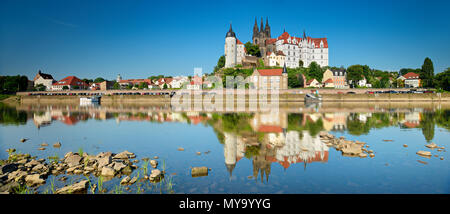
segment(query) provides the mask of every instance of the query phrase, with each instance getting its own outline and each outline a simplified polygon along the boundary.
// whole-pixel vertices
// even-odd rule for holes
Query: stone
[[[89,181],[88,180],[84,180],[82,181],[81,181],[72,185],[67,186],[56,190],[55,193],[56,194],[73,194],[82,193],[86,193],[88,186]]]
[[[43,164],[39,164],[35,166],[32,168],[32,171],[38,171],[42,170],[46,168]]]
[[[139,179],[137,177],[133,177],[129,182],[129,184],[133,184]]]
[[[180,147],[176,150],[180,151],[184,151],[185,149],[181,147]]]
[[[201,152],[196,152],[197,155],[201,155]]]
[[[25,178],[26,183],[30,185],[31,186],[43,184],[45,183],[45,180],[41,178],[42,177],[38,174],[33,174],[31,175],[27,175]]]
[[[440,160],[444,160],[444,157],[440,157]]]
[[[8,153],[12,153],[16,152],[16,149],[12,148],[10,148],[5,151]]]
[[[360,152],[359,157],[363,158],[367,157],[367,154],[363,153],[361,153]]]
[[[24,142],[28,140],[29,139],[23,138],[19,140],[22,142]]]
[[[37,149],[42,151],[43,150],[45,150],[45,148],[41,147],[39,148]]]
[[[196,177],[207,176],[208,175],[208,171],[209,171],[207,167],[193,167],[191,170],[191,175],[192,177]]]
[[[47,143],[43,143],[39,145],[43,147],[45,147],[49,145]]]
[[[112,177],[116,174],[115,173],[114,169],[106,166],[102,168],[101,175],[107,177]]]
[[[123,178],[120,183],[122,185],[128,184],[128,182],[132,179],[128,176],[127,176]]]
[[[77,154],[73,154],[69,155],[69,156],[65,158],[64,162],[70,167],[71,167],[75,166],[80,165],[81,160],[82,158]]]
[[[363,152],[360,145],[352,143],[344,143],[340,149],[344,154],[350,154],[357,155]]]
[[[158,156],[154,156],[153,159],[159,159],[159,157]]]
[[[115,171],[119,171],[126,167],[126,165],[121,162],[115,162],[113,168]]]
[[[56,148],[60,148],[61,147],[61,143],[59,142],[55,142],[57,143],[53,144],[53,147]]]
[[[133,163],[139,163],[139,161],[140,160],[137,159],[133,160]]]
[[[76,169],[76,167],[71,167],[67,169],[66,172],[67,173],[73,173]]]
[[[120,153],[115,155],[113,158],[116,159],[126,159],[133,158],[136,156],[132,153],[127,151],[124,151]]]
[[[87,166],[83,169],[86,171],[91,172],[95,170],[95,169],[96,168]]]
[[[373,150],[368,150],[368,153],[373,153]]]
[[[415,154],[426,157],[431,157],[432,156],[431,152],[427,151],[419,151]]]
[[[150,160],[150,164],[152,168],[157,168],[158,162],[155,160]]]
[[[161,178],[162,174],[160,170],[159,169],[156,169],[152,170],[150,175],[149,178],[150,181],[157,181]]]
[[[126,166],[122,171],[122,173],[128,175],[132,173],[132,168],[130,166]]]
[[[418,162],[424,164],[428,164],[428,163],[424,161],[418,160]]]
[[[371,153],[368,155],[372,158],[376,156],[372,153]]]
[[[35,166],[36,165],[40,164],[41,163],[36,160],[31,160],[31,161],[25,164],[25,167],[31,168]]]
[[[433,142],[432,143],[425,145],[427,147],[432,149],[437,148],[439,147]]]
[[[408,145],[406,144],[404,144],[403,147],[408,147]]]
[[[104,156],[106,157],[98,158],[97,157],[98,164],[97,168],[102,168],[104,166],[109,165],[112,161],[112,160],[111,156]]]
[[[81,170],[77,169],[72,172],[75,174],[82,174],[83,172],[83,170]]]

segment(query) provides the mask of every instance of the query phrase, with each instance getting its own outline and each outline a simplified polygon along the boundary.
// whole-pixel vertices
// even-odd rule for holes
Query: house
[[[130,86],[134,87],[138,87],[140,84],[145,83],[148,85],[152,84],[152,83],[150,79],[128,79],[126,80],[119,80],[118,83],[119,83],[121,87],[126,87]]]
[[[330,78],[331,80],[334,88],[341,89],[348,88],[348,85],[346,81],[346,70],[342,68],[340,69],[331,69],[333,70],[328,69],[324,72],[322,80],[322,82],[324,85],[326,80],[327,82]],[[329,86],[330,84],[330,80],[328,84]]]
[[[305,87],[310,87],[319,88],[323,85],[321,84],[315,79],[310,79],[312,80],[308,80],[306,83]]]
[[[252,87],[255,89],[288,89],[288,76],[286,68],[286,65],[284,65],[283,69],[254,69],[254,73],[250,76],[250,80],[253,85]]]
[[[155,80],[155,84],[159,86],[160,89],[164,89],[164,85],[166,85],[167,88],[172,88],[171,82],[173,81],[173,78],[162,78],[158,79],[156,82]]]
[[[171,84],[171,88],[182,88],[183,84],[189,82],[189,81],[188,77],[184,76],[175,76],[177,77],[173,77]]]
[[[403,81],[404,81],[404,86],[408,88],[416,88],[421,86],[421,84],[420,75],[416,73],[410,72],[398,78],[399,79]]]
[[[113,89],[114,85],[115,82],[111,81],[104,81],[100,83],[99,82],[100,88],[100,90],[109,90]]]
[[[334,82],[332,78],[330,78],[322,83],[325,85],[322,87],[329,88],[333,88],[335,87]]]
[[[77,90],[77,89],[81,90],[85,90],[89,88],[89,85],[75,76],[69,76],[65,78],[52,84],[51,89],[51,90],[55,91],[64,90],[64,88],[67,88],[69,90]]]
[[[187,83],[186,88],[189,90],[200,90],[202,88],[202,84],[194,81],[192,80],[188,85]]]
[[[284,65],[285,61],[285,56],[283,52],[281,51],[277,51],[276,53],[274,52],[267,52],[266,63],[267,66],[277,66]]]
[[[369,88],[373,86],[369,83],[368,83],[366,78],[364,77],[366,76],[362,76],[363,79],[359,80],[357,84],[358,84],[359,87],[367,87]]]
[[[35,87],[40,84],[44,85],[46,88],[46,90],[51,90],[53,83],[55,83],[56,82],[52,76],[53,75],[42,73],[39,69],[38,73],[33,80],[34,84],[34,88]]]
[[[89,84],[89,89],[92,90],[100,90],[100,83],[93,83]]]

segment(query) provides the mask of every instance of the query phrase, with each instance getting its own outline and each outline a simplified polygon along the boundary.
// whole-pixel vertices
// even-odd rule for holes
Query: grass
[[[99,192],[103,192],[103,178],[104,180],[103,176],[99,176],[98,179],[98,186],[97,184],[98,190]]]
[[[49,156],[48,159],[52,161],[49,163],[52,163],[57,164],[59,161],[59,156],[56,152],[54,156]]]
[[[78,153],[80,157],[83,157],[83,149],[81,148],[79,148]]]
[[[3,100],[8,98],[14,95],[0,94],[0,100]]]

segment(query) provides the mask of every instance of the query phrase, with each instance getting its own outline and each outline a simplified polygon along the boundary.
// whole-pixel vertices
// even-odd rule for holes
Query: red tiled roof
[[[412,72],[410,72],[402,76],[406,79],[419,79],[420,75],[416,73]]]
[[[323,41],[323,46],[324,48],[328,48],[328,46],[327,39],[325,38],[308,38],[313,42],[315,43],[315,47],[318,48],[320,47],[320,42]]]
[[[333,83],[333,82],[332,78],[330,78],[328,79],[323,83]]]
[[[74,76],[69,76],[55,83],[52,84],[55,85],[64,85],[79,86],[83,86],[88,87],[89,85],[83,81],[78,78]]]
[[[237,40],[237,44],[243,44],[239,39],[235,39]]]
[[[270,133],[277,132],[275,133],[280,133],[282,132],[282,128],[280,126],[266,125],[260,125],[258,129],[258,132]]]
[[[316,79],[311,79],[307,81],[306,84],[309,85]]]
[[[262,69],[258,70],[258,71],[261,76],[280,76],[282,75],[282,71],[284,70],[281,69]]]
[[[266,44],[272,44],[276,42],[278,40],[275,38],[270,38],[272,39],[267,39],[266,42]]]
[[[281,51],[279,51],[275,54],[278,55],[285,56],[285,54]]]

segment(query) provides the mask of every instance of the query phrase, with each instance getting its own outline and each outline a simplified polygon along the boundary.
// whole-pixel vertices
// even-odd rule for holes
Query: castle
[[[266,25],[263,24],[263,19],[261,19],[261,25],[259,29],[256,18],[253,30],[252,43],[259,46],[262,58],[266,66],[281,66],[285,65],[290,68],[302,67],[308,67],[313,61],[322,67],[324,66],[328,66],[329,61],[328,54],[328,47],[327,38],[313,38],[306,35],[305,30],[302,37],[291,36],[288,32],[284,31],[278,38],[271,38],[271,29],[266,18]],[[250,57],[246,52],[243,44],[237,38],[230,24],[230,28],[226,35],[225,44],[225,68],[233,67],[237,65],[242,65],[247,58]]]

